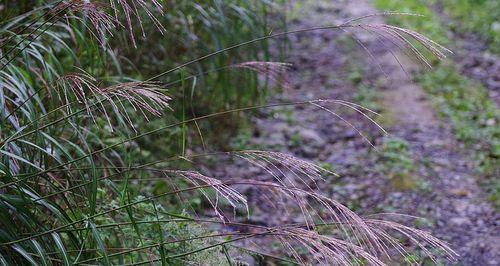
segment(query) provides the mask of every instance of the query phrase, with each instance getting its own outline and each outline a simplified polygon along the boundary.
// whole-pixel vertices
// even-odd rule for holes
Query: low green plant
[[[394,190],[413,190],[418,188],[419,184],[423,184],[424,182],[416,173],[415,165],[416,165],[410,150],[409,144],[402,139],[394,137],[389,137],[384,139],[384,142],[378,156],[378,170],[386,175],[389,179]]]
[[[411,156],[409,144],[405,140],[398,138],[394,137],[390,137],[385,139],[381,152],[381,158],[389,164],[391,165],[391,169],[398,171],[409,172],[414,170],[415,164]]]

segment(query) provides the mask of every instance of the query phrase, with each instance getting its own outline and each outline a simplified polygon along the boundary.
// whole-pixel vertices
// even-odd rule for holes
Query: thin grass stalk
[[[87,158],[87,157],[95,155],[123,144],[143,137],[163,131],[167,129],[183,125],[184,124],[219,116],[237,112],[256,110],[259,109],[277,107],[281,106],[300,105],[309,104],[321,101],[323,100],[314,100],[312,101],[303,101],[287,103],[279,103],[245,107],[234,109],[222,111],[198,117],[189,119],[171,124],[134,136],[97,150],[90,153],[86,155],[76,158],[68,162],[60,164],[38,172],[24,175],[14,175],[17,177],[24,176],[23,178],[7,183],[0,185],[0,189],[22,182],[32,177],[45,174],[59,168]]]
[[[15,244],[39,237],[59,231],[66,228],[86,221],[97,217],[135,205],[152,200],[166,196],[200,189],[205,188],[209,188],[213,186],[209,184],[199,185],[191,187],[184,189],[180,189],[173,191],[167,192],[152,196],[126,204],[121,206],[88,216],[88,217],[76,220],[72,222],[31,236],[16,240],[4,243],[0,243],[0,246],[6,246]],[[276,188],[285,188],[281,185],[270,183],[265,183],[252,181],[239,180],[235,181],[229,181],[221,182],[225,185],[251,185],[267,187]],[[191,220],[193,220],[193,218],[171,213],[167,214],[173,217],[180,218]],[[299,188],[293,187],[287,187],[286,190],[302,192],[307,192]]]

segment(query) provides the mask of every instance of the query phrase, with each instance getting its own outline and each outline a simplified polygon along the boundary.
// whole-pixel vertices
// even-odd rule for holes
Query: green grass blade
[[[108,256],[104,242],[103,242],[99,232],[96,228],[93,222],[89,221],[88,223],[90,226],[95,240],[98,248],[102,254],[102,255],[104,259],[104,265],[111,265]]]
[[[164,234],[160,223],[159,221],[160,219],[158,213],[158,212],[155,201],[151,201],[152,205],[153,204],[155,216],[157,221],[156,222],[156,227],[158,234],[160,238],[160,243],[164,243],[165,242],[164,238]],[[161,259],[162,266],[169,265],[167,262],[165,248],[164,250],[164,245],[160,244],[159,247]]]
[[[31,241],[41,260],[43,266],[48,266],[52,264],[48,258],[46,253],[42,246],[35,240],[31,240]]]
[[[0,266],[7,266],[9,265],[5,259],[0,252]]]
[[[35,266],[39,265],[38,264],[34,259],[24,248],[19,245],[14,245],[12,248],[28,261],[30,263]]]
[[[62,255],[63,261],[65,266],[67,266],[71,265],[68,255],[69,255],[66,251],[66,249],[63,242],[58,233],[55,232],[51,234],[54,241],[55,241],[56,247],[61,255]]]

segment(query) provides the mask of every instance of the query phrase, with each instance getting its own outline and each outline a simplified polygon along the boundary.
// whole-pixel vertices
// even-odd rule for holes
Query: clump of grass
[[[144,80],[115,79],[110,77],[94,78],[97,74],[109,71],[98,64],[79,74],[68,71],[67,62],[82,64],[102,54],[105,65],[119,56],[105,44],[113,45],[109,34],[116,34],[123,18],[133,46],[138,46],[133,20],[143,27],[143,15],[161,31],[159,20],[151,9],[164,10],[157,1],[111,1],[110,7],[76,0],[57,2],[20,16],[1,26],[0,33],[11,37],[2,47],[0,78],[1,89],[0,182],[0,263],[5,264],[105,264],[139,265],[159,262],[163,264],[222,263],[221,257],[231,266],[232,262],[227,246],[256,238],[271,238],[279,241],[289,252],[288,256],[303,264],[318,263],[352,265],[362,261],[376,265],[386,265],[382,259],[389,258],[389,249],[396,250],[401,256],[406,254],[404,247],[390,232],[405,236],[433,260],[432,248],[441,249],[451,261],[458,255],[448,245],[425,232],[390,221],[360,217],[335,199],[319,194],[316,190],[324,175],[334,173],[307,161],[279,152],[254,150],[199,154],[186,154],[186,125],[233,113],[289,105],[311,105],[349,123],[327,107],[334,104],[356,111],[372,122],[373,111],[356,104],[334,99],[322,99],[299,102],[269,104],[230,109],[191,118],[172,119],[150,130],[142,130],[147,123],[136,123],[137,118],[148,118],[147,113],[159,116],[169,112],[170,96],[165,94],[163,78],[181,72],[181,87],[186,81],[182,69],[239,48],[274,38],[315,30],[342,30],[369,29],[381,32],[407,46],[410,38],[441,58],[443,48],[421,34],[402,28],[382,24],[374,25],[359,23],[360,18],[339,25],[309,28],[270,34],[226,47],[185,62]],[[283,206],[293,206],[303,217],[305,223],[259,225],[237,222],[238,208],[244,207],[248,216],[252,206],[238,189],[241,184],[258,188],[263,199],[267,199],[276,211],[284,211]],[[262,169],[271,179],[210,176],[194,169],[195,158],[229,155]],[[155,138],[174,129],[182,130],[183,148],[181,154],[163,154],[160,160],[142,162],[143,158],[133,156],[141,150],[140,139]],[[184,197],[191,197],[200,192],[215,213],[214,217],[201,218],[193,213]],[[273,62],[247,61],[236,66],[276,77],[285,65]],[[149,187],[159,180],[167,181],[170,187],[159,193],[152,193]],[[105,143],[101,132],[107,129],[115,134],[111,144]],[[317,233],[316,228],[322,225],[333,227],[328,235]],[[209,232],[209,223],[220,226],[219,232]],[[423,61],[415,47],[411,45],[412,54]],[[105,119],[109,127],[104,129],[97,126]],[[76,55],[73,46],[87,50]],[[301,249],[307,250],[307,258],[298,253]],[[221,2],[215,1],[215,10],[221,8]],[[94,26],[94,31],[88,32],[88,22]],[[168,205],[174,199],[178,200],[178,205]],[[235,64],[220,66],[227,69]]]
[[[378,158],[379,171],[385,174],[390,180],[390,182],[394,190],[415,190],[423,182],[416,172],[416,163],[412,156],[412,154],[408,143],[402,139],[393,137],[389,137],[384,139],[382,148]]]

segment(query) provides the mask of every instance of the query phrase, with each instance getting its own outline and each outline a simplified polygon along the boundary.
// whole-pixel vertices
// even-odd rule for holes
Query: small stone
[[[351,129],[349,130],[347,130],[343,137],[346,139],[351,139],[355,138],[358,134],[355,130]]]
[[[470,191],[466,189],[453,189],[448,193],[453,196],[465,197],[469,195],[470,193]]]
[[[495,125],[495,119],[491,118],[491,119],[486,120],[486,124],[487,126],[491,126]]]
[[[457,226],[461,226],[465,225],[470,224],[470,220],[468,218],[464,217],[454,217],[449,220],[450,223]]]
[[[458,213],[464,213],[467,209],[469,205],[468,205],[465,203],[461,201],[455,201],[457,202],[453,202],[452,204],[455,209]]]
[[[392,174],[391,181],[392,188],[399,191],[412,190],[416,188],[417,184],[414,178],[411,174],[403,172],[399,173]]]
[[[310,129],[303,129],[301,130],[300,130],[299,134],[306,144],[310,143],[313,144],[321,146],[325,144],[325,140],[315,131]]]

